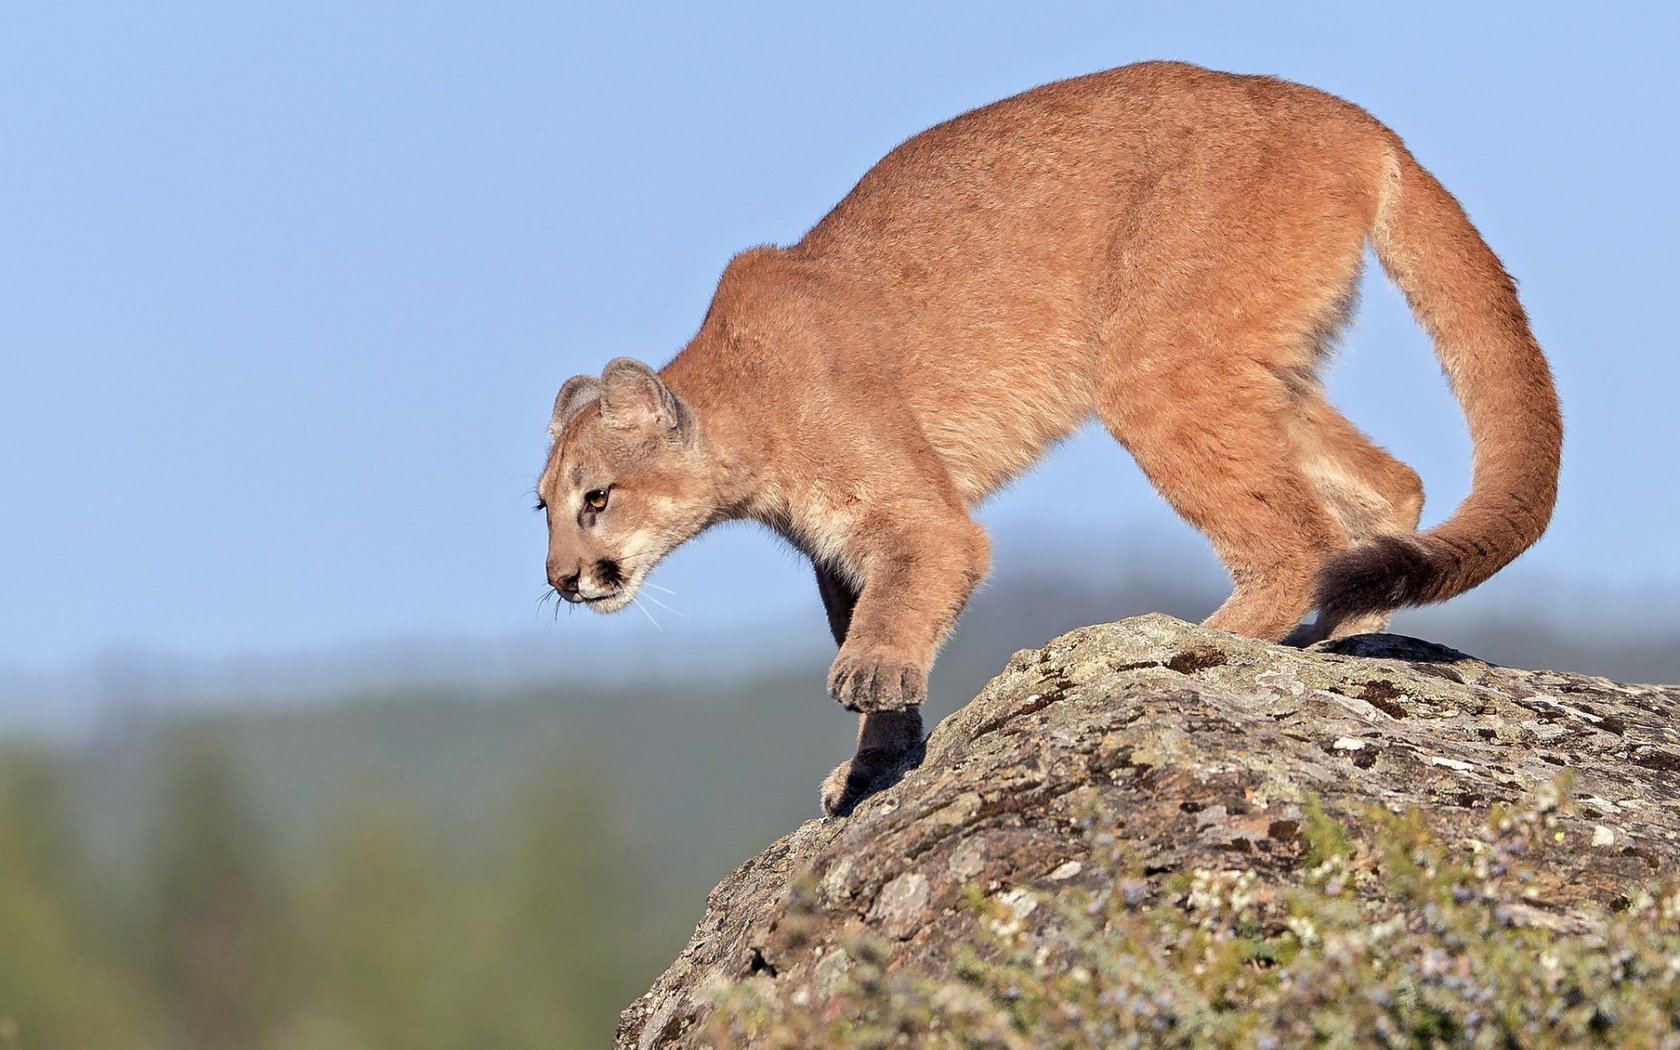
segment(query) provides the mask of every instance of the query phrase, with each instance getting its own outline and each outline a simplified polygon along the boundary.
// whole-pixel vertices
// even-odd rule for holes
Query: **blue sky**
[[[795,241],[886,149],[933,122],[1048,80],[1163,56],[1309,82],[1361,103],[1394,128],[1460,198],[1514,275],[1558,375],[1570,433],[1555,527],[1514,573],[1614,587],[1680,588],[1677,363],[1672,323],[1680,22],[1675,5],[1052,4],[604,5],[595,14],[552,3],[60,3],[0,7],[0,668],[51,673],[124,649],[200,658],[315,651],[408,638],[506,639],[568,649],[651,629],[628,617],[547,621],[534,604],[543,587],[541,522],[527,508],[558,383],[624,353],[662,364],[694,330],[728,256],[749,244]],[[986,508],[1003,556],[1054,533],[1067,565],[1125,566],[1136,536],[1169,535],[1188,572],[1215,572],[1212,561],[1106,437],[1087,433]],[[1466,491],[1469,466],[1463,425],[1424,340],[1393,290],[1374,279],[1331,386],[1347,412],[1424,474],[1436,520]],[[686,614],[671,631],[788,617],[789,629],[821,631],[807,570],[763,534],[737,528],[681,550],[659,577]]]

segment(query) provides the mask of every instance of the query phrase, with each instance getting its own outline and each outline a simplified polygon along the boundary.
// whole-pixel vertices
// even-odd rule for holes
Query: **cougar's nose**
[[[580,583],[580,572],[576,568],[569,572],[551,560],[548,566],[548,577],[551,584],[563,597],[569,600],[577,600]]]

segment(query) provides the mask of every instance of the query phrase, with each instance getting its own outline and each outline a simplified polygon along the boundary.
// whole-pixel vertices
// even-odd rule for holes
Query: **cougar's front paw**
[[[830,817],[849,815],[858,802],[867,794],[870,783],[874,779],[875,771],[865,763],[860,763],[854,758],[841,763],[824,780],[821,791],[821,803],[824,814]]]
[[[879,712],[864,715],[860,725],[858,750],[854,757],[836,768],[824,782],[821,796],[824,813],[830,816],[846,816],[865,797],[898,781],[908,769],[919,766],[925,754],[921,708],[911,707],[901,711]]]
[[[824,814],[831,817],[849,815],[861,800],[899,781],[907,766],[920,763],[921,751],[918,745],[913,754],[907,752],[897,753],[869,750],[863,751],[837,766],[822,783],[821,802]]]
[[[832,665],[828,685],[829,694],[849,710],[866,713],[902,710],[922,703],[926,695],[927,670],[917,665],[878,654],[850,656],[843,654]]]

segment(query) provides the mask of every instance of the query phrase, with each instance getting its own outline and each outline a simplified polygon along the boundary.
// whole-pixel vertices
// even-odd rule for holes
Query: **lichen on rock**
[[[1164,1025],[1156,1035],[1237,1024],[1217,1004],[1251,1002],[1239,1019],[1259,1039],[1281,980],[1326,996],[1333,983],[1321,953],[1390,922],[1400,924],[1388,947],[1361,942],[1363,957],[1430,988],[1432,965],[1479,966],[1484,960],[1429,961],[1424,898],[1444,893],[1433,915],[1520,932],[1486,937],[1515,953],[1552,951],[1567,970],[1575,942],[1529,942],[1534,937],[1616,939],[1638,909],[1652,938],[1667,937],[1662,890],[1680,854],[1680,691],[1566,673],[1499,668],[1438,645],[1390,635],[1362,636],[1298,651],[1192,626],[1160,615],[1081,629],[1012,657],[1001,675],[930,734],[923,764],[840,819],[812,820],[747,862],[714,890],[692,941],[652,989],[623,1013],[619,1047],[715,1046],[720,1024],[737,1041],[755,1016],[765,1045],[778,1044],[773,1019],[872,1011],[893,1024],[962,1025],[971,1044],[1009,1046],[1025,1025],[1074,1023],[1026,1016],[1047,991],[1000,991],[989,979],[1074,981],[1051,998],[1076,1006],[1089,989],[1093,1014]],[[1256,967],[1207,992],[1208,968],[1234,951]],[[1121,983],[1102,968],[1124,930],[1132,975]],[[1394,1002],[1348,1023],[1409,1024]],[[1408,869],[1410,854],[1435,858],[1427,878]],[[1675,930],[1673,970],[1664,988],[1680,983],[1680,929]],[[1634,954],[1666,951],[1661,940],[1625,948]],[[1120,1006],[1155,994],[1160,1009]],[[1154,943],[1169,928],[1183,945]]]

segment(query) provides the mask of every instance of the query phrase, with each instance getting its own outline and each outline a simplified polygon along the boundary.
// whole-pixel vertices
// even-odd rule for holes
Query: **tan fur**
[[[838,812],[919,735],[920,722],[882,717],[920,703],[934,654],[987,568],[987,541],[969,511],[1094,413],[1183,517],[1208,534],[1236,589],[1207,623],[1259,638],[1304,640],[1381,625],[1396,605],[1442,599],[1479,583],[1541,535],[1554,502],[1562,426],[1549,373],[1506,274],[1453,200],[1388,130],[1354,105],[1302,85],[1151,62],[1045,86],[935,126],[891,152],[797,245],[751,249],[729,263],[699,334],[659,375],[621,359],[601,379],[575,378],[556,403],[555,444],[538,489],[550,512],[550,581],[601,609],[622,608],[653,562],[713,522],[737,517],[764,521],[812,556],[840,651],[829,678],[834,696],[865,715],[858,758],[831,777],[824,807]],[[1367,238],[1431,335],[1469,421],[1475,449],[1474,491],[1449,521],[1416,535],[1423,491],[1415,473],[1378,448],[1326,402],[1314,376],[1327,342],[1348,316]],[[579,510],[585,492],[611,486],[611,506],[592,517]],[[1318,624],[1297,627],[1316,603]]]

